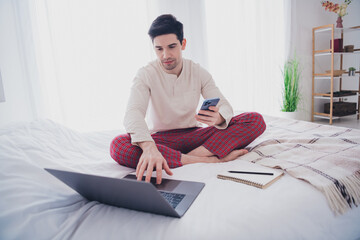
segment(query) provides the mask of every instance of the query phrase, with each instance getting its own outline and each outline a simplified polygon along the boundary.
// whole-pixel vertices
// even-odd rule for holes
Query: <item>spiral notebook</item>
[[[283,171],[277,169],[267,168],[257,165],[255,166],[249,166],[243,167],[236,169],[232,169],[218,174],[217,176],[219,179],[235,181],[236,182],[242,183],[259,188],[264,189],[266,188],[276,181],[284,174]],[[233,173],[229,171],[237,172],[238,173]]]

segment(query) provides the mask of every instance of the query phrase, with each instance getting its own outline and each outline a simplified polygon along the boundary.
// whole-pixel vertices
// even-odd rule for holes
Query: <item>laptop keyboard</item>
[[[169,202],[171,206],[175,209],[176,207],[181,201],[185,196],[185,194],[174,193],[159,191],[162,196]]]

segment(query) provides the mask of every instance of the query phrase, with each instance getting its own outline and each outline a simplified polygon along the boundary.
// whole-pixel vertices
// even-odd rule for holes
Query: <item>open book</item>
[[[277,180],[283,175],[283,171],[277,169],[267,168],[253,163],[254,167],[250,165],[245,167],[240,167],[236,169],[232,169],[218,174],[217,176],[219,179],[230,180],[246,184],[257,187],[263,189],[269,186]]]

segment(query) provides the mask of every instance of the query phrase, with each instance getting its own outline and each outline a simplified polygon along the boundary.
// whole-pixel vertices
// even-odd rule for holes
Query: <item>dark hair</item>
[[[165,15],[161,15],[155,19],[152,23],[148,32],[149,36],[153,42],[154,38],[160,35],[168,34],[172,34],[172,33],[176,35],[181,44],[183,40],[183,24],[176,19],[173,15],[169,14],[163,14]]]

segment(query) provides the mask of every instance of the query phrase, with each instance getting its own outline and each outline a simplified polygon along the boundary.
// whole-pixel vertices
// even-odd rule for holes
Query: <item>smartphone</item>
[[[220,99],[221,98],[212,98],[210,99],[205,99],[200,109],[201,110],[202,110],[213,111],[208,108],[211,106],[216,106],[218,103]],[[197,114],[200,115],[204,116],[204,114]]]

